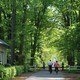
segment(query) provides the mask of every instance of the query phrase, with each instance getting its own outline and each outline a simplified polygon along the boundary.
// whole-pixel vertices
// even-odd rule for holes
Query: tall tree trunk
[[[77,65],[80,66],[80,50],[79,48],[77,55]]]
[[[2,20],[1,13],[1,6],[0,8],[0,24]]]
[[[15,45],[14,39],[14,35],[16,22],[16,0],[12,0],[12,19],[11,32],[11,42],[12,40],[11,49],[11,63],[13,66],[14,62],[14,43]]]
[[[74,66],[75,62],[74,55],[73,56],[71,52],[67,57],[68,65],[73,66]]]
[[[20,36],[20,46],[19,51],[20,55],[22,55],[21,59],[22,57],[22,62],[20,59],[19,63],[20,61],[20,64],[25,64],[23,63],[24,61],[23,57],[24,58],[23,50],[24,46],[24,42],[25,32],[24,34],[25,30],[25,26],[26,18],[27,13],[26,15],[27,9],[27,1],[25,2],[24,0],[23,7],[23,12],[24,10],[23,15],[22,24],[22,28],[23,28],[21,33]]]
[[[80,9],[79,11],[79,24],[80,22]]]
[[[80,66],[80,46],[78,46],[77,51],[78,51],[77,56],[77,65]],[[78,29],[78,32],[80,30],[79,26],[80,27],[80,9],[79,11],[78,22],[79,24],[77,25]],[[78,37],[79,40],[79,35]],[[77,33],[79,34],[79,32]],[[78,43],[78,45],[79,45],[79,44]],[[79,68],[80,68],[80,67],[79,66]]]
[[[33,53],[33,42],[32,37],[33,39],[32,32],[30,36],[31,40],[31,58],[30,65],[33,65],[33,56],[34,58]]]
[[[0,26],[0,39],[4,39],[4,32],[3,27],[1,24]],[[2,11],[2,7],[0,7],[0,24],[2,23],[2,15],[1,17]]]
[[[36,50],[37,40],[37,30],[34,35],[34,41],[33,45],[31,41],[31,49],[32,47],[31,52],[31,62],[30,63],[33,67],[34,62],[34,58]],[[30,37],[32,38],[32,36]],[[32,39],[30,40],[32,41]]]
[[[64,26],[68,28],[71,24],[70,23],[70,19],[69,15],[70,17],[69,12],[65,13],[63,11],[62,15],[63,13],[64,25]]]
[[[37,10],[40,10],[37,8],[34,9],[35,17],[35,23],[36,29],[34,35],[34,41],[30,40],[32,41],[31,44],[32,44],[31,47],[32,51],[31,49],[31,59],[30,63],[33,67],[34,61],[35,58],[34,58],[37,47],[38,43],[38,38],[40,34],[41,27],[41,23],[44,15],[46,11],[47,6],[43,3],[43,7],[41,12],[41,8],[40,11],[37,12]],[[43,11],[43,15],[42,13]],[[33,45],[32,43],[33,41]]]

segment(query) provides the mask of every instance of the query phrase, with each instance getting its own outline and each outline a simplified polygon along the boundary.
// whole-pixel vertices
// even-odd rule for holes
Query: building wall
[[[0,62],[2,62],[2,64],[6,64],[7,62],[7,57],[6,48],[4,46],[0,45]]]

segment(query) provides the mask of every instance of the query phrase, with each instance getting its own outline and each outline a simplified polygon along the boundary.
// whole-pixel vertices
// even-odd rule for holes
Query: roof
[[[9,45],[2,40],[0,38],[0,45],[5,45],[3,46],[9,47]]]

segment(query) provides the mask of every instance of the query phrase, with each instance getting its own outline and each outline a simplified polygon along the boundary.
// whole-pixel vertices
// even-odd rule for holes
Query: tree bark
[[[35,23],[36,29],[34,35],[34,40],[33,41],[31,40],[32,41],[31,44],[31,50],[32,48],[31,53],[31,59],[30,63],[33,67],[34,61],[35,58],[34,58],[36,51],[38,43],[38,39],[40,34],[41,26],[41,22],[45,13],[47,7],[44,3],[43,6],[42,10],[40,9],[41,10],[37,12],[37,10],[40,10],[36,7],[34,10],[35,16]],[[43,11],[43,15],[42,13]],[[32,39],[32,36],[31,37]],[[33,44],[32,45],[32,43],[33,43]]]
[[[26,18],[27,12],[26,14],[27,10],[27,0],[26,3],[23,3],[23,12],[24,10],[23,14],[22,25],[23,28],[21,33],[20,34],[20,43],[19,54],[23,56],[24,55],[23,50],[24,46],[24,42],[25,32],[24,34],[25,30],[25,26]],[[23,60],[20,62],[22,64],[23,63],[25,59],[21,59]],[[21,58],[23,58],[22,56]]]
[[[34,58],[36,50],[37,40],[37,30],[34,35],[34,43],[32,45],[32,39],[31,41],[31,49],[32,47],[31,52],[31,62],[30,63],[33,67],[34,62]],[[32,36],[30,37],[32,38]]]
[[[0,8],[0,24],[2,20],[1,13],[1,6]]]
[[[14,35],[16,23],[16,0],[12,0],[12,19],[11,32],[11,42],[12,40],[11,49],[11,64],[14,65],[14,43],[15,45],[14,39]]]

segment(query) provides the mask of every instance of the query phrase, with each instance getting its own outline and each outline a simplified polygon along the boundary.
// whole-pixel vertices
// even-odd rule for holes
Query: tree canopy
[[[53,61],[58,59],[59,60],[62,62],[66,62],[66,64],[71,65],[76,65],[74,64],[80,65],[80,58],[79,60],[80,52],[80,32],[79,34],[80,26],[80,1],[78,0],[1,0],[0,3],[0,39],[1,39],[8,42],[8,45],[9,43],[11,47],[11,51],[12,52],[8,51],[8,63],[9,61],[12,65],[17,64],[17,65],[22,64],[28,63],[30,65],[34,65],[35,62],[38,66],[42,66],[42,62],[45,61],[46,65],[49,59],[50,59],[54,60]]]

